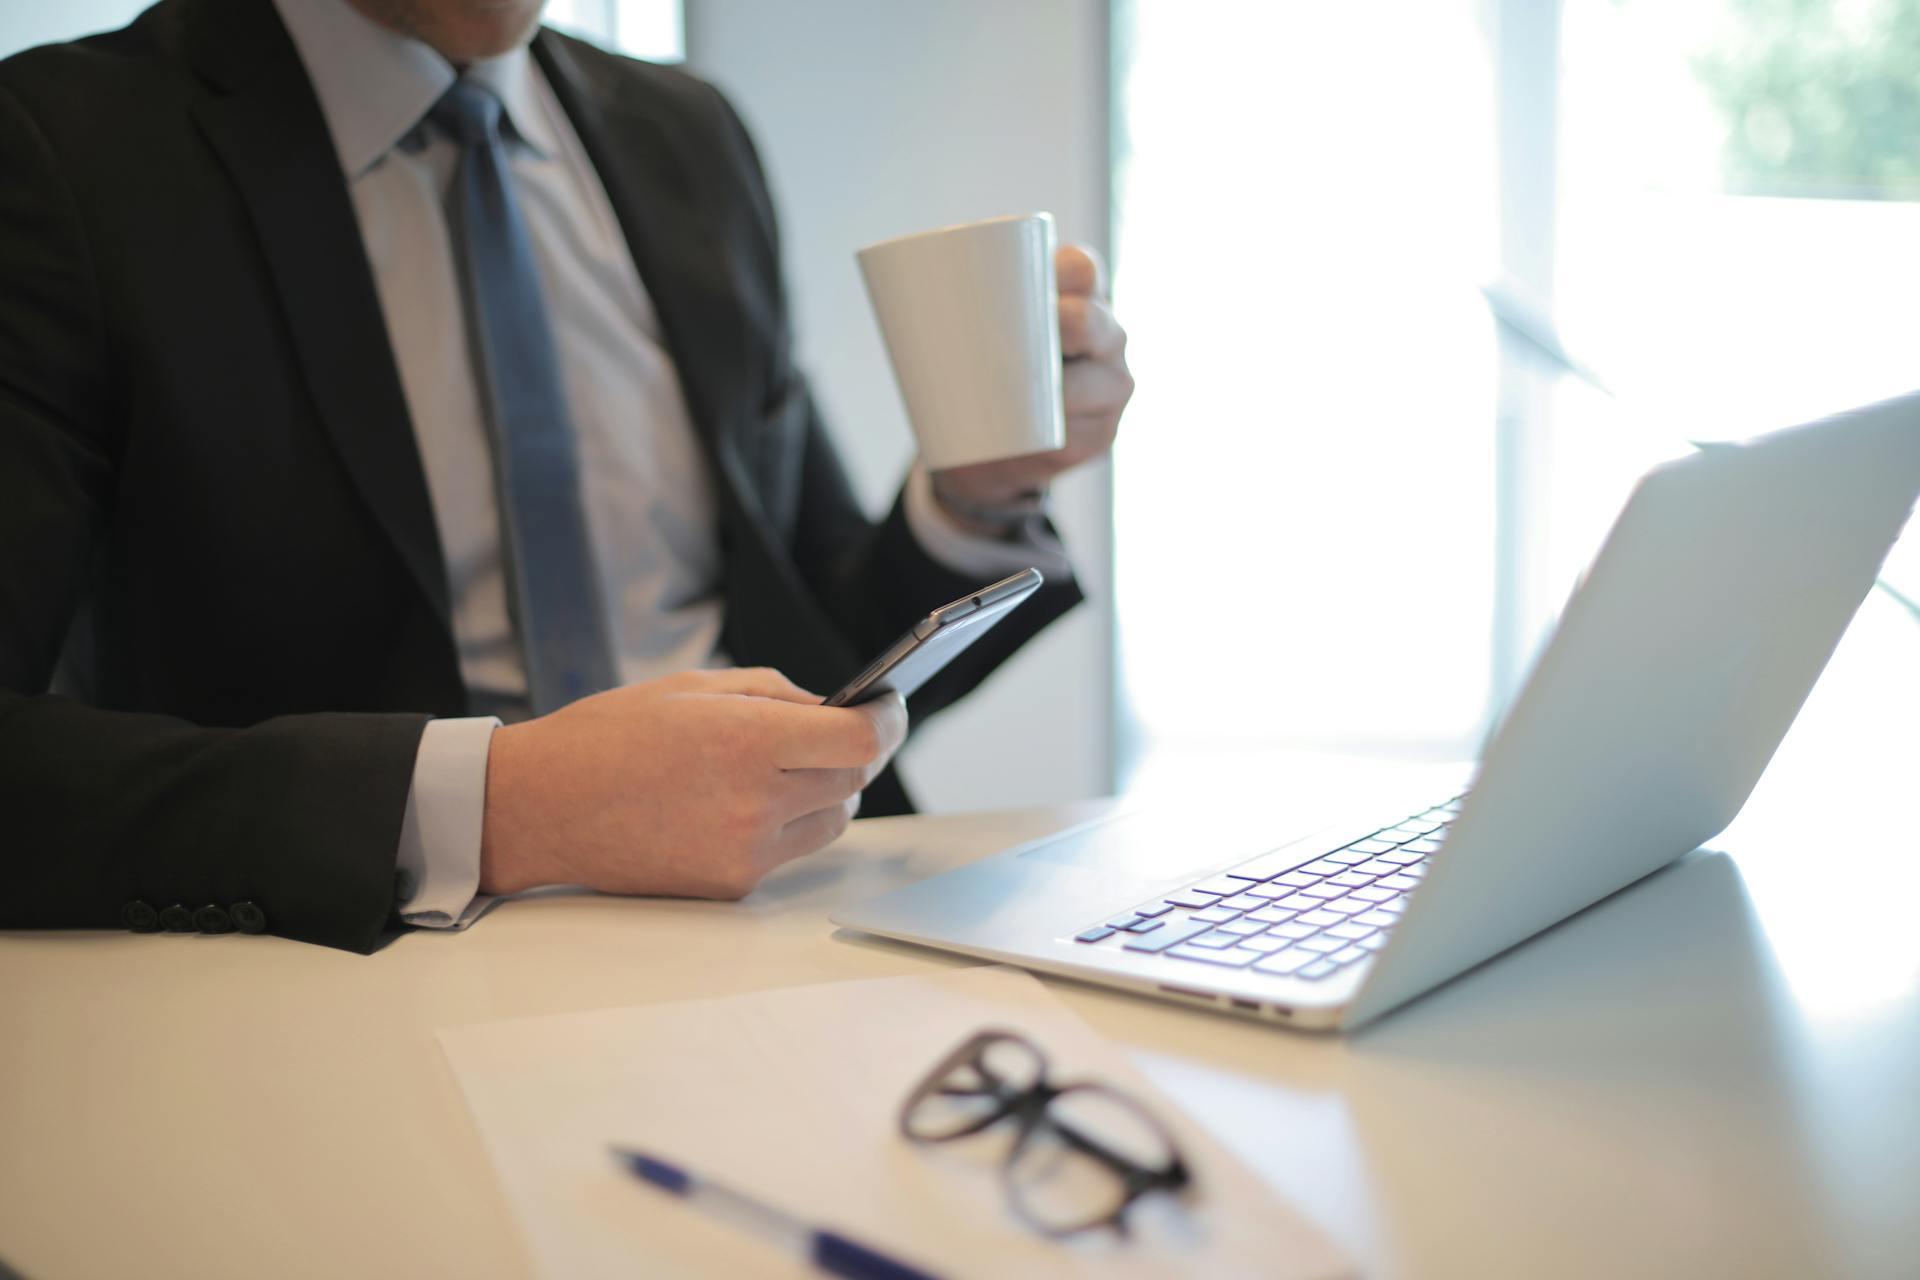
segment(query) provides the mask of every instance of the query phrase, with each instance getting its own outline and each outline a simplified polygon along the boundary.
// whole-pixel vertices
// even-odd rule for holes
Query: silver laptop
[[[993,856],[834,914],[838,925],[1294,1026],[1352,1028],[1410,1000],[1684,855],[1726,828],[1743,805],[1863,599],[1920,495],[1920,392],[1808,425],[1703,451],[1655,469],[1638,484],[1464,791],[1304,831],[1276,831],[1249,846],[1238,833],[1213,834],[1215,810],[1125,814]]]

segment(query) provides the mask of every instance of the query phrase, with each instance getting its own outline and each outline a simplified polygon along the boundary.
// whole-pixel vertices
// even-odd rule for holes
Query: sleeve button
[[[194,931],[195,926],[192,913],[181,904],[175,903],[161,910],[158,917],[160,924],[166,931],[180,933]]]
[[[160,923],[159,913],[146,901],[134,900],[125,904],[122,911],[122,920],[128,929],[137,933],[150,933],[158,930]]]
[[[234,927],[228,912],[215,904],[206,904],[193,913],[192,920],[202,934],[222,934],[232,932]]]
[[[267,922],[263,909],[254,902],[248,900],[235,903],[231,906],[229,913],[234,928],[243,933],[258,934],[265,931]]]

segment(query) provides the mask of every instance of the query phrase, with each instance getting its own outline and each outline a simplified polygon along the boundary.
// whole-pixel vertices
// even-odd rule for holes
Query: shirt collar
[[[341,167],[350,182],[365,174],[414,129],[456,79],[455,68],[428,45],[377,24],[343,0],[273,0],[305,66],[334,143]],[[464,73],[493,91],[503,102],[507,130],[544,159],[557,153],[556,139],[534,92],[535,69],[524,44],[500,56],[472,63]]]
[[[492,90],[502,100],[506,126],[512,134],[544,159],[558,155],[559,147],[550,120],[537,98],[534,81],[538,72],[526,45],[521,45],[500,56],[471,64],[464,75]]]

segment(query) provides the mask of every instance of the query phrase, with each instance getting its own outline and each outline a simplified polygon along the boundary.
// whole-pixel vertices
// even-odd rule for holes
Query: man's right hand
[[[844,830],[858,808],[859,794],[903,743],[908,720],[903,700],[894,695],[852,708],[831,708],[769,668],[687,672],[589,697],[546,716],[494,731],[488,760],[480,887],[483,893],[509,893],[544,884],[580,884],[610,893],[735,898],[750,892],[773,868],[831,844]]]

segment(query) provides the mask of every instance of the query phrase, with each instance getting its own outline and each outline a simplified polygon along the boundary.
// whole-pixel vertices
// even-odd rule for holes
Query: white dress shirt
[[[523,47],[466,68],[503,101],[510,174],[531,235],[579,453],[583,503],[621,677],[630,683],[726,661],[718,647],[723,622],[716,496],[661,329],[599,178],[537,65]],[[349,189],[392,343],[446,561],[454,632],[463,676],[478,705],[524,715],[528,683],[509,615],[490,448],[465,325],[459,275],[443,202],[458,158],[457,147],[422,120],[457,77],[453,66],[426,45],[380,26],[341,0],[275,0],[312,82]],[[405,919],[421,925],[456,926],[470,922],[488,901],[477,895],[487,753],[498,718],[487,716],[429,722],[419,747],[398,856]],[[941,511],[917,468],[906,489],[908,524],[927,552],[953,570],[986,579],[1033,564],[1063,574],[1068,566],[1058,544],[1010,544],[969,536]]]

